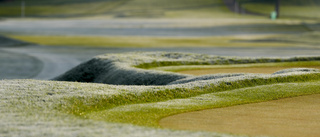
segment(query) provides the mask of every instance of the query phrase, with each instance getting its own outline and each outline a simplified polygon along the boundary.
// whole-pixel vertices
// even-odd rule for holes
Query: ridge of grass
[[[144,126],[159,127],[158,121],[165,117],[176,114],[207,109],[226,107],[237,105],[262,102],[281,99],[285,98],[316,94],[320,94],[319,88],[320,83],[319,82],[293,83],[279,84],[267,85],[255,87],[231,90],[223,92],[205,94],[188,98],[180,99],[175,99],[161,102],[147,103],[136,104],[119,106],[115,108],[89,113],[84,117],[96,120],[101,120],[110,122],[125,123],[129,123]]]
[[[188,70],[198,70],[215,69],[217,68],[222,69],[226,69],[249,68],[253,67],[257,68],[274,67],[311,67],[320,66],[320,62],[318,61],[299,61],[295,62],[287,62],[269,63],[262,63],[244,64],[238,64],[220,65],[199,65],[195,64],[191,65],[182,65],[172,66],[156,67],[149,68],[151,69],[165,71],[176,72]]]
[[[277,58],[271,59],[273,58],[267,58],[247,59],[233,58],[229,58],[225,60],[220,60],[202,61],[204,62],[196,61],[183,61],[185,62],[179,61],[155,61],[146,63],[142,63],[138,65],[135,65],[134,67],[146,69],[156,68],[170,66],[181,66],[183,67],[180,69],[188,68],[184,66],[197,65],[207,65],[205,66],[212,65],[234,65],[232,66],[227,66],[230,67],[234,67],[238,64],[246,64],[250,66],[262,66],[260,67],[267,66],[278,66],[276,65],[285,66],[299,66],[301,63],[303,66],[318,65],[319,65],[319,63],[314,61],[320,60],[320,57],[310,57],[312,58],[306,57],[295,57],[293,58],[283,59]],[[279,64],[271,64],[273,63],[281,63]],[[306,61],[307,62],[302,62],[302,61]],[[220,67],[222,66],[217,66]]]
[[[141,134],[148,136],[161,133],[161,135],[179,132],[179,135],[200,136],[199,134],[188,135],[195,132],[175,131],[159,129],[158,120],[166,116],[184,112],[193,111],[210,108],[223,107],[235,105],[273,100],[283,98],[320,93],[320,74],[318,69],[297,69],[283,70],[270,75],[257,74],[217,75],[210,75],[210,77],[203,77],[183,76],[173,73],[164,73],[175,78],[179,77],[177,81],[173,81],[181,84],[175,84],[169,83],[167,77],[163,80],[167,83],[163,86],[148,86],[144,85],[140,86],[119,85],[128,81],[134,83],[142,79],[148,81],[163,81],[158,76],[165,72],[147,70],[135,68],[133,66],[149,62],[152,66],[157,62],[190,62],[198,63],[209,62],[214,64],[218,61],[223,64],[259,62],[284,62],[307,61],[305,62],[298,62],[306,65],[316,63],[314,60],[319,60],[320,57],[267,58],[246,58],[214,56],[201,54],[183,53],[151,52],[134,52],[136,53],[116,54],[109,54],[98,56],[93,59],[78,66],[78,68],[71,70],[68,76],[90,77],[91,74],[95,74],[107,79],[115,81],[120,77],[124,80],[114,85],[91,83],[86,83],[54,81],[24,80],[0,80],[0,102],[1,108],[0,119],[6,126],[0,129],[0,133],[5,133],[9,136],[25,134],[31,136],[29,131],[35,132],[37,137],[45,129],[50,130],[52,135],[56,135],[57,131],[74,137],[74,131],[91,135],[93,129],[98,129],[93,136],[106,135],[115,135],[115,131],[120,131],[117,135],[122,135],[131,136]],[[212,133],[196,132],[203,134],[208,135],[217,134]],[[60,130],[66,127],[73,130]],[[119,130],[126,130],[129,129],[125,134]],[[150,78],[150,74],[155,76]],[[137,79],[136,76],[142,76]],[[112,73],[112,77],[108,75]],[[109,72],[102,72],[105,70]],[[24,129],[28,127],[27,131]]]
[[[263,78],[259,77],[253,78],[243,79],[232,81],[225,80],[217,83],[202,87],[186,88],[177,88],[161,90],[153,91],[148,91],[142,92],[138,94],[134,93],[128,93],[122,92],[121,94],[113,95],[103,95],[87,97],[77,97],[65,98],[69,103],[61,105],[58,107],[61,111],[78,116],[85,118],[90,118],[91,113],[97,113],[102,112],[108,110],[112,111],[115,107],[137,104],[150,103],[161,102],[176,99],[183,99],[197,96],[210,93],[218,93],[223,91],[227,91],[236,89],[243,88],[281,83],[297,82],[316,81],[320,81],[320,74],[315,73],[313,74],[309,74],[286,76],[280,76],[267,78]],[[148,117],[143,118],[138,120],[134,117],[130,117],[129,119],[123,118],[127,112],[122,112],[125,114],[117,114],[115,115],[120,116],[116,118],[114,114],[112,119],[104,116],[108,114],[101,115],[100,120],[112,122],[121,122],[126,123],[137,124],[145,126],[157,126],[157,121],[160,117],[154,118],[156,117],[150,118],[154,120],[146,122],[141,122],[145,120],[143,119],[148,119]],[[260,99],[260,101],[265,100],[269,100],[282,97],[273,97],[273,95],[268,96],[270,97]],[[247,103],[252,102],[251,100],[245,100],[241,103]],[[149,117],[156,114],[154,113],[158,111],[152,111]],[[285,97],[296,96],[298,94],[291,94]],[[308,91],[308,94],[312,93],[316,93],[319,91],[314,91],[312,92]],[[164,111],[168,114],[173,114],[166,111]],[[162,113],[161,117],[165,116]],[[228,105],[234,105],[233,103]],[[95,117],[100,117],[96,115]]]
[[[123,54],[109,54],[98,56],[93,59],[83,63],[78,66],[59,76],[53,80],[66,81],[91,82],[100,83],[122,85],[165,85],[183,78],[192,77],[191,75],[179,74],[153,70],[146,70],[146,68],[150,68],[155,67],[162,66],[201,64],[244,64],[257,63],[280,62],[310,61],[315,61],[320,60],[320,57],[314,56],[302,57],[280,58],[258,58],[232,57],[218,56],[199,54],[182,53],[162,52],[133,52],[135,53]],[[295,70],[298,71],[305,71],[303,70]]]

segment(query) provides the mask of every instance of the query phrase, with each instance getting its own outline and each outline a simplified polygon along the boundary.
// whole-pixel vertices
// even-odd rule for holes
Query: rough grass
[[[203,136],[237,136],[224,134],[184,131],[177,131],[158,129],[158,120],[163,117],[174,114],[202,109],[229,106],[243,104],[318,93],[319,89],[320,70],[303,68],[284,70],[270,75],[252,74],[222,74],[197,77],[142,69],[132,67],[141,64],[168,61],[182,62],[186,61],[201,62],[216,62],[231,63],[231,58],[196,54],[158,52],[154,53],[138,53],[101,55],[73,69],[56,79],[76,78],[70,81],[79,81],[77,78],[95,80],[90,82],[104,81],[110,79],[117,85],[103,84],[70,82],[26,80],[0,80],[0,125],[0,133],[6,136],[16,136],[20,135],[31,136],[89,136]],[[318,57],[297,57],[293,58],[237,58],[234,62],[240,63],[259,62],[311,60],[318,59]],[[171,77],[173,82],[162,80],[158,77]],[[163,81],[164,86],[155,86]],[[143,84],[144,80],[150,83]],[[137,80],[134,76],[140,76]],[[143,86],[134,86],[139,84]]]

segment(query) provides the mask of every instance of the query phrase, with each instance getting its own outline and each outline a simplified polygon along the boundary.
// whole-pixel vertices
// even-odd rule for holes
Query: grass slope
[[[165,66],[196,65],[220,65],[239,64],[262,63],[287,62],[308,61],[316,61],[320,60],[320,57],[315,56],[313,57],[302,57],[280,58],[251,58],[229,57],[217,56],[198,54],[181,53],[159,52],[136,52],[128,54],[111,54],[98,56],[91,60],[87,61],[65,73],[55,78],[55,80],[66,81],[91,82],[109,84],[132,85],[165,85],[178,80],[189,77],[188,75],[176,74],[175,73],[163,72],[152,70],[144,70],[151,68]]]
[[[152,103],[130,103],[123,105],[116,106],[109,108],[101,109],[98,111],[94,111],[80,114],[84,117],[97,120],[101,120],[113,122],[127,123],[128,122],[134,124],[145,126],[152,126],[159,127],[158,122],[161,118],[172,115],[176,114],[205,109],[218,108],[251,103],[261,102],[297,96],[315,94],[319,94],[319,82],[311,82],[307,83],[297,83],[275,84],[263,86],[260,86],[249,88],[230,90],[229,88],[219,91],[221,92],[211,91],[211,92],[185,98],[181,97],[177,97],[174,99],[159,101]]]
[[[293,63],[273,64],[265,64],[268,65],[287,65],[291,66],[306,65],[313,65],[318,62],[294,62],[301,60],[310,60],[317,59],[313,57],[309,58],[299,57],[282,59],[278,58],[229,58],[205,55],[198,54],[166,53],[159,52],[157,53],[141,53],[121,54],[108,55],[100,56],[95,59],[85,63],[56,78],[55,80],[80,81],[84,80],[75,78],[87,76],[96,71],[100,72],[99,75],[105,77],[105,79],[93,76],[91,80],[86,82],[99,82],[113,84],[128,84],[127,81],[130,81],[130,85],[157,85],[159,82],[165,85],[171,85],[164,89],[158,87],[154,87],[138,93],[126,92],[128,90],[123,90],[121,94],[106,96],[69,98],[69,104],[75,104],[70,106],[62,106],[63,110],[75,115],[86,118],[90,118],[112,122],[127,122],[140,125],[149,126],[157,126],[157,120],[165,116],[172,114],[173,110],[150,108],[150,110],[142,109],[137,109],[123,112],[122,106],[131,108],[134,103],[140,106],[144,103],[161,102],[175,99],[188,98],[205,94],[221,92],[240,88],[281,83],[319,80],[318,74],[308,74],[304,75],[305,72],[316,72],[319,70],[305,69],[293,69],[280,71],[271,75],[251,74],[234,74],[203,76],[197,77],[159,72],[148,70],[144,70],[131,67],[134,66],[141,68],[150,68],[160,66],[167,66],[189,64],[189,65],[200,64],[238,64],[258,62],[280,62],[293,61]],[[172,78],[163,83],[162,76],[169,77],[176,77],[177,81],[172,81]],[[174,113],[196,110],[188,106],[188,108]],[[294,95],[282,96],[285,97],[299,95],[295,93]],[[103,60],[109,64],[102,63]],[[96,65],[102,67],[97,69]],[[106,80],[108,81],[96,81],[98,80]],[[119,63],[115,62],[122,62],[125,64]],[[118,107],[122,107],[117,111]],[[102,70],[109,70],[104,72]],[[197,106],[198,109],[202,107]],[[107,79],[113,79],[109,81]],[[304,88],[302,91],[306,91]],[[314,93],[310,91],[309,93]]]
[[[120,85],[117,82],[116,85],[88,83],[53,81],[23,80],[4,80],[0,81],[0,133],[6,136],[16,136],[20,135],[29,136],[116,136],[216,136],[238,136],[234,135],[201,132],[181,131],[158,129],[158,120],[163,117],[179,113],[209,108],[213,108],[244,104],[319,93],[320,70],[314,69],[293,69],[280,71],[276,73],[268,75],[256,74],[222,74],[197,77],[157,71],[147,70],[131,67],[144,63],[156,64],[156,61],[161,62],[165,62],[172,61],[181,62],[193,60],[194,63],[206,61],[207,62],[225,62],[231,58],[225,57],[220,57],[197,54],[171,53],[136,53],[101,55],[92,60],[90,65],[85,63],[66,73],[68,76],[79,75],[73,71],[84,72],[81,77],[85,77],[105,69],[110,70],[110,68],[115,70],[106,73],[115,74],[114,81],[119,77],[128,73],[145,74],[139,78],[154,81],[149,76],[150,73],[157,75],[166,75],[172,77],[179,77],[176,83],[160,86],[149,86],[145,85],[139,86]],[[311,57],[301,58],[275,58],[263,61],[310,60],[317,58]],[[264,59],[250,58],[239,58],[238,63],[247,63],[251,61],[262,61]],[[134,75],[125,79],[133,84],[135,84]],[[99,76],[108,79],[105,74],[98,73]],[[105,68],[103,63],[112,64]],[[100,69],[95,69],[95,66],[102,66]]]

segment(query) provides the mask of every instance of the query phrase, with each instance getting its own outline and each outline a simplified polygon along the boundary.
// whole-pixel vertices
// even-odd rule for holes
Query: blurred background
[[[77,65],[97,55],[108,53],[119,53],[137,51],[156,51],[187,52],[227,56],[238,56],[261,57],[279,56],[283,57],[298,56],[320,55],[320,7],[320,0],[198,0],[0,0],[0,79],[32,78],[37,79],[50,79],[59,75]]]

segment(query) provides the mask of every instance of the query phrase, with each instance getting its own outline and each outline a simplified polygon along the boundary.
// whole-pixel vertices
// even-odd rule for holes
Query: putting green
[[[206,110],[187,113],[180,114],[164,118],[159,123],[162,127],[167,128],[183,130],[192,130],[209,131],[226,133],[241,134],[252,136],[263,135],[289,137],[313,137],[320,136],[320,104],[320,94],[312,95],[284,99],[273,101],[258,103],[242,105],[230,107]]]

